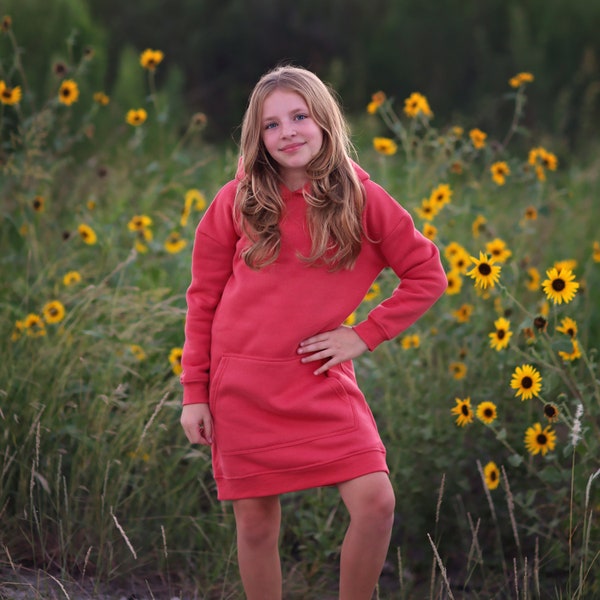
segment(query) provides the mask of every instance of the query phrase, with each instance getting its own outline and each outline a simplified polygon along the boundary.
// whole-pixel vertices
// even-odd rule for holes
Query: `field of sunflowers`
[[[193,230],[217,190],[234,175],[236,147],[208,145],[202,138],[207,116],[196,112],[183,127],[175,121],[155,76],[169,56],[150,48],[135,57],[146,86],[135,106],[118,105],[107,90],[92,88],[86,76],[95,52],[89,47],[70,62],[54,62],[55,85],[44,98],[28,89],[27,66],[18,50],[17,27],[4,15],[0,30],[15,50],[0,69],[0,223],[1,305],[0,420],[3,426],[0,466],[0,596],[15,599],[24,588],[30,597],[121,597],[240,598],[232,507],[217,502],[207,450],[188,445],[179,425],[181,352]],[[600,244],[598,192],[599,153],[574,157],[551,134],[540,139],[522,125],[529,87],[536,85],[534,72],[507,74],[505,102],[514,108],[504,131],[483,131],[465,115],[460,122],[438,124],[423,89],[398,102],[383,91],[365,91],[365,112],[352,118],[360,163],[410,211],[418,227],[440,247],[449,283],[445,296],[410,331],[356,361],[357,374],[380,427],[397,496],[397,517],[389,557],[378,591],[379,598],[593,598],[600,594],[600,384],[598,370],[600,283]],[[334,490],[322,489],[286,496],[281,540],[287,598],[326,598],[336,579],[336,562],[347,517]],[[398,283],[385,271],[347,323],[356,323]]]

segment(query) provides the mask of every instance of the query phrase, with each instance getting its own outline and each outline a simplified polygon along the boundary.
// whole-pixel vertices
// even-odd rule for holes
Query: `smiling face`
[[[261,138],[268,153],[279,166],[279,171],[284,183],[288,189],[293,190],[300,188],[308,181],[306,167],[317,155],[321,149],[323,142],[323,132],[310,113],[307,103],[300,94],[283,88],[277,88],[265,98],[262,111],[262,129]]]

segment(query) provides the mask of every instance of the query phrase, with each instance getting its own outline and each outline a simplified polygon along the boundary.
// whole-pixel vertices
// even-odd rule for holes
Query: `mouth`
[[[301,142],[299,143],[295,143],[284,146],[280,148],[281,153],[282,152],[293,152],[298,149],[304,145],[305,144]]]

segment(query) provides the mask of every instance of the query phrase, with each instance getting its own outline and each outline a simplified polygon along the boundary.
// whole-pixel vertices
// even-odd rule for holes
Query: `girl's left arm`
[[[400,280],[399,284],[388,298],[372,309],[365,320],[352,328],[371,350],[384,341],[394,338],[419,319],[441,296],[447,288],[447,277],[442,265],[439,251],[435,244],[417,230],[409,213],[379,187],[379,193],[385,195],[383,199],[379,198],[383,207],[371,216],[371,226],[375,231],[372,238],[378,241],[379,249],[387,265],[391,267]],[[378,239],[376,231],[383,232]]]

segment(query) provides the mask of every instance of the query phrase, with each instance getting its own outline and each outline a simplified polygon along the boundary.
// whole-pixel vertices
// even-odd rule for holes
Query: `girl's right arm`
[[[209,399],[208,389],[210,364],[212,323],[225,286],[231,275],[239,235],[234,221],[233,204],[237,182],[233,181],[224,186],[218,193],[206,212],[197,228],[192,256],[192,279],[186,294],[187,308],[185,328],[185,340],[182,357],[182,371],[180,379],[183,386],[183,405],[208,403]]]

